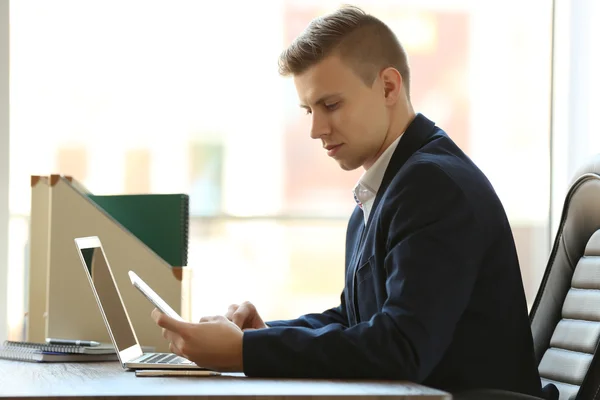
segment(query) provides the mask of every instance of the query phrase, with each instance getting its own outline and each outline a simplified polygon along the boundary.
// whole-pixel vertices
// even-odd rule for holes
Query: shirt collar
[[[383,177],[393,154],[403,134],[401,134],[380,156],[370,168],[364,172],[354,188],[354,197],[356,202],[361,206],[374,198],[375,198],[383,179]]]

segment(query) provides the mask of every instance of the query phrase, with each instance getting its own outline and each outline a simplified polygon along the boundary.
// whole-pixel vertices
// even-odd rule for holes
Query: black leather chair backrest
[[[566,197],[559,226],[543,279],[530,314],[535,351],[543,386],[549,383],[555,384],[560,393],[560,399],[600,399],[598,392],[600,388],[600,362],[597,349],[600,336],[600,154],[579,168]]]

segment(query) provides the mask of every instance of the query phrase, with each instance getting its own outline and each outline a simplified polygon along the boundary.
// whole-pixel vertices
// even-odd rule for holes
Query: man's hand
[[[197,323],[191,323],[178,321],[162,313],[158,309],[154,309],[151,315],[157,325],[163,328],[163,335],[170,343],[170,351],[194,362],[199,366],[217,371],[228,372],[243,372],[243,354],[242,350],[243,340],[243,332],[239,327],[222,316],[208,317],[204,321]]]
[[[259,329],[268,328],[258,313],[255,306],[249,302],[245,302],[240,305],[235,304],[230,306],[225,316],[242,330],[253,329]]]

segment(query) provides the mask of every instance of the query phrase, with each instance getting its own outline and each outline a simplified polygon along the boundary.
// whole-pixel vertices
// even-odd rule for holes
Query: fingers
[[[225,318],[222,316],[205,316],[200,319],[199,322],[213,322]]]
[[[231,321],[239,327],[240,329],[243,328],[244,323],[245,321],[244,312],[243,308],[240,312],[240,309],[245,305],[242,302],[242,306],[236,304],[230,305],[226,314],[226,318]]]
[[[184,341],[182,337],[176,333],[162,327],[162,335],[169,343],[169,350],[174,353],[178,355],[182,355],[182,349],[184,345]]]
[[[189,344],[186,346],[184,339],[178,336],[173,340],[169,342],[169,349],[171,352],[187,359],[189,359],[189,356],[185,354],[184,349],[188,348],[189,350]]]
[[[162,312],[155,308],[152,312],[151,315],[156,324],[161,327],[166,329],[177,333],[181,333],[182,329],[185,325],[185,324],[170,317],[162,313]]]
[[[235,304],[231,304],[233,305],[230,305],[226,314],[225,315],[226,318],[230,320],[232,319],[233,315],[237,310],[239,307],[239,305]]]
[[[248,302],[244,302],[233,314],[231,321],[236,324],[239,328],[243,329],[246,324],[251,320],[256,313],[256,309],[252,304]]]
[[[256,308],[251,302],[245,301],[240,305],[234,304],[229,306],[228,311],[224,316],[238,326],[240,329],[244,329],[253,319],[257,314]]]
[[[230,305],[226,313],[225,314],[225,318],[232,322],[236,325],[241,329],[248,328],[252,321],[255,316],[257,316],[257,312],[255,307],[251,302],[245,301],[241,305],[235,304]],[[220,316],[207,316],[201,318],[199,322],[213,322],[224,317]]]
[[[165,328],[162,328],[162,335],[169,343],[169,351],[173,353],[183,357],[188,358],[188,356],[183,351],[186,347],[185,343],[185,339],[179,334]]]
[[[176,339],[179,335],[167,329],[163,328],[162,329],[162,335],[167,341],[172,342]]]
[[[182,352],[176,346],[173,342],[170,342],[169,345],[169,351],[179,356],[184,357]]]

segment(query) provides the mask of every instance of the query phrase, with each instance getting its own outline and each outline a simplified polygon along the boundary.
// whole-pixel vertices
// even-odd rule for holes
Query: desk
[[[67,397],[95,399],[150,399],[155,400],[164,399],[177,400],[194,398],[199,399],[271,399],[302,398],[337,399],[351,397],[355,399],[383,399],[448,400],[452,398],[450,394],[412,383],[369,381],[351,381],[248,378],[240,374],[231,374],[215,377],[136,377],[134,372],[124,370],[117,362],[89,363],[35,363],[0,360],[0,396],[5,397],[49,400]]]

